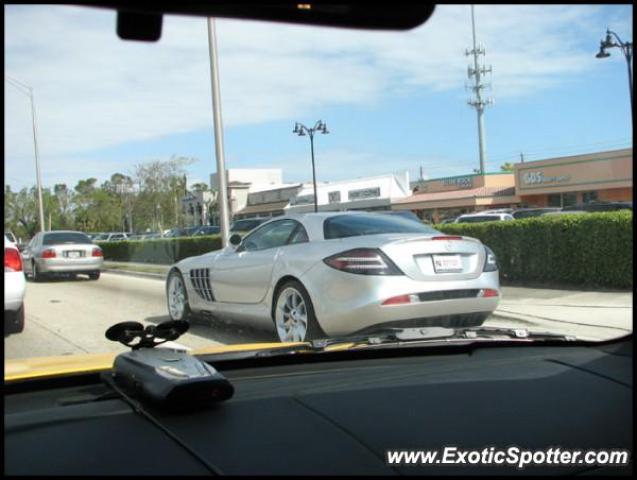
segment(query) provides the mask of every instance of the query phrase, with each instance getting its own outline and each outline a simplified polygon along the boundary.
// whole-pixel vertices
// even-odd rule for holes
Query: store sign
[[[341,196],[340,191],[334,191],[328,193],[328,199],[329,203],[337,203],[341,201]]]
[[[459,188],[472,188],[473,184],[473,176],[468,176],[466,177],[458,177],[448,178],[443,180],[443,186],[451,186]]]
[[[348,198],[351,202],[351,200],[359,200],[371,198],[375,198],[380,197],[380,186],[375,188],[371,188],[356,190],[352,190],[348,192]]]
[[[570,175],[545,176],[542,171],[536,171],[534,172],[528,172],[524,174],[522,179],[524,184],[530,185],[539,184],[564,183],[569,181],[571,177]]]

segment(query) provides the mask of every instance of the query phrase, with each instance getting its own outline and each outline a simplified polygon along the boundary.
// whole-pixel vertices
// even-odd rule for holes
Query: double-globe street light
[[[314,146],[314,135],[317,131],[323,134],[328,134],[329,132],[325,123],[320,120],[311,128],[309,128],[298,122],[295,123],[295,127],[292,133],[302,136],[309,136],[311,145],[311,153],[314,195],[314,212],[318,212],[317,195],[317,190],[315,169]]]
[[[633,105],[632,94],[632,69],[631,65],[633,44],[630,42],[623,42],[616,33],[607,29],[606,38],[600,42],[600,51],[596,54],[596,58],[606,58],[611,55],[605,50],[612,48],[620,48],[625,57],[627,64],[631,110],[631,120],[634,116],[632,109]],[[613,36],[616,40],[616,43],[613,38]]]
[[[32,87],[5,74],[5,80],[16,89],[29,97],[31,105],[32,122],[35,158],[36,178],[38,201],[38,211],[39,215],[40,231],[45,231],[41,181],[41,177],[39,163],[39,156],[37,138],[37,133],[35,107],[33,89]]]

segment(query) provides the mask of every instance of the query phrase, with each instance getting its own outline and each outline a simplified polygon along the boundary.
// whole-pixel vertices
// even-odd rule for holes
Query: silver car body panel
[[[232,247],[183,260],[172,266],[183,274],[188,295],[190,308],[195,312],[206,312],[260,327],[274,328],[271,315],[275,288],[284,278],[295,278],[301,282],[310,296],[318,322],[327,335],[346,335],[365,328],[388,322],[460,314],[493,312],[501,297],[473,297],[438,300],[429,300],[403,305],[381,305],[383,301],[395,296],[447,291],[492,289],[500,291],[498,271],[483,272],[486,253],[484,246],[476,239],[465,237],[460,240],[433,240],[445,234],[377,234],[325,240],[323,230],[324,219],[331,216],[357,213],[353,212],[331,212],[312,214],[295,214],[275,218],[257,227],[262,228],[271,222],[286,219],[294,219],[301,223],[308,234],[309,242],[256,251],[237,251]],[[324,258],[355,248],[378,248],[402,271],[405,275],[360,275],[336,270],[323,262]],[[459,254],[462,261],[462,271],[454,273],[435,273],[431,256],[436,254]]]

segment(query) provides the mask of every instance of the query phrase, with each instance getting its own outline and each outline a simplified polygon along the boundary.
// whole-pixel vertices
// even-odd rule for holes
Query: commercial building
[[[420,182],[414,190],[414,194],[393,203],[392,210],[412,210],[425,220],[436,223],[444,219],[456,217],[461,214],[500,208],[549,207],[566,207],[594,202],[632,201],[632,148],[626,149],[516,163],[512,174],[500,172],[449,177]]]
[[[409,180],[409,172],[404,172],[400,174],[392,174],[342,181],[317,183],[318,211],[375,210],[390,210],[393,203],[411,194]],[[312,183],[305,183],[286,208],[287,213],[302,213],[314,211],[314,193]]]
[[[632,201],[632,187],[633,153],[632,148],[581,155],[555,158],[514,164],[516,194],[520,199],[520,206],[538,206],[565,207],[597,201]]]
[[[238,218],[237,213],[241,211],[247,206],[249,195],[252,192],[276,188],[282,185],[282,169],[226,169],[226,173],[228,196],[228,205],[230,218]],[[217,173],[210,175],[211,189],[216,195],[218,187]],[[218,224],[218,214],[216,211],[211,219],[213,225]]]
[[[371,210],[389,210],[392,203],[410,194],[408,171],[401,174],[392,174],[342,181],[317,183],[318,211]],[[285,184],[275,186],[270,188],[262,187],[248,192],[245,206],[234,213],[234,219],[275,216],[287,213],[299,213],[312,212],[314,208],[314,191],[312,181],[307,183]]]
[[[186,218],[186,225],[191,226],[208,225],[212,219],[212,207],[216,200],[216,193],[208,191],[201,191],[199,192],[190,192],[182,198],[181,202],[182,206],[182,211]]]
[[[519,202],[519,198],[515,193],[515,174],[498,172],[496,173],[474,174],[427,180],[417,185],[414,194],[398,200],[392,203],[392,210],[412,210],[421,218],[429,222],[437,223],[443,219],[455,217],[464,213],[496,208],[510,208],[516,206]]]

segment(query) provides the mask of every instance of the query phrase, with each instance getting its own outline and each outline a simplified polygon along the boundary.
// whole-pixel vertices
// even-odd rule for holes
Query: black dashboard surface
[[[632,472],[632,464],[626,467],[538,466],[516,471],[515,467],[458,465],[393,466],[385,462],[386,449],[435,450],[452,445],[465,449],[481,449],[489,446],[545,449],[551,446],[584,450],[617,448],[633,450],[632,336],[627,340],[602,346],[476,348],[471,352],[412,356],[224,370],[223,365],[215,365],[235,386],[235,397],[211,409],[187,414],[170,414],[148,409],[155,418],[201,457],[223,474],[358,474],[362,475],[459,474],[626,474]],[[97,384],[5,394],[5,474],[138,474],[210,474],[205,465],[119,398],[63,406],[64,400],[86,393],[98,395],[108,390]]]

